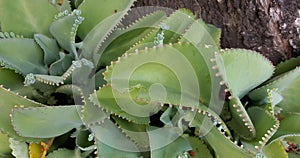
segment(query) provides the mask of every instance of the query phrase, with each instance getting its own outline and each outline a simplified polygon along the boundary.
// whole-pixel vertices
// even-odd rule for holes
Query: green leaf
[[[93,140],[89,140],[89,138],[91,134],[88,130],[80,130],[78,134],[77,136],[76,134],[76,146],[80,149],[84,151],[93,150],[94,150],[95,147],[94,142]]]
[[[283,100],[278,104],[279,108],[280,106],[284,112],[291,112],[300,113],[299,105],[300,99],[297,94],[299,94],[300,90],[298,87],[300,86],[300,67],[298,67],[288,72],[276,77],[269,81],[266,85],[259,88],[249,93],[249,97],[253,100],[258,102],[263,101],[267,98],[268,95],[267,90],[270,89],[277,89],[277,91],[283,98]]]
[[[9,138],[8,136],[0,132],[0,156],[6,156],[10,155],[11,151],[10,145]]]
[[[138,42],[144,37],[148,35],[153,29],[153,27],[157,26],[159,22],[166,17],[166,13],[162,11],[158,11],[153,13],[152,13],[143,17],[134,23],[129,25],[129,26],[124,29],[118,29],[113,31],[102,44],[99,50],[98,54],[102,54],[100,60],[97,67],[102,66],[110,65],[110,62],[117,59],[117,58],[123,54],[131,47]],[[151,44],[152,42],[153,44],[153,38],[152,40]]]
[[[105,149],[107,146],[108,150],[114,150],[125,151],[125,153],[129,152],[129,155],[136,155],[135,151],[136,152],[139,152],[139,150],[133,142],[127,138],[115,124],[110,120],[106,119],[100,124],[90,125],[90,129],[94,134],[97,141],[96,145],[98,146],[99,154],[113,154],[111,155],[118,154],[115,156],[117,156],[122,153],[121,152],[117,153],[117,152],[110,153],[106,153]],[[102,157],[112,157],[109,155],[102,155],[104,156],[99,156]],[[101,148],[101,144],[102,145],[105,144],[105,145],[102,150]]]
[[[148,101],[154,101],[166,103],[171,103],[177,105],[182,105],[192,107],[199,105],[199,98],[203,103],[208,103],[211,93],[211,89],[209,72],[206,64],[203,58],[196,48],[189,44],[176,44],[171,46],[167,45],[157,48],[151,48],[128,54],[126,53],[119,59],[110,66],[104,74],[106,81],[111,84],[113,88],[123,92],[129,89],[141,89],[137,94],[137,99],[142,98]]]
[[[263,148],[263,151],[264,155],[270,158],[276,157],[285,158],[289,158],[288,154],[285,152],[285,148],[284,147],[281,143],[280,140],[277,140],[268,145]]]
[[[292,58],[283,62],[279,63],[276,67],[274,74],[274,76],[277,76],[292,70],[298,66],[300,66],[300,56],[299,56],[295,58]]]
[[[148,127],[148,133],[150,142],[151,156],[152,157],[172,157],[176,158],[177,157],[186,151],[191,150],[191,147],[188,142],[177,133],[176,129],[172,127],[168,128],[169,127],[163,128],[150,127],[149,129]]]
[[[184,34],[183,34],[181,39],[178,41],[183,42],[192,42],[192,43],[197,45],[199,49],[200,47],[209,49],[210,48],[213,50],[220,47],[220,41],[221,33],[221,29],[215,27],[215,26],[207,24],[201,19],[197,19],[199,20],[195,20],[193,24],[191,24]],[[214,51],[209,53],[211,53],[212,56]]]
[[[26,37],[33,37],[33,33],[38,33],[48,35],[50,35],[48,28],[57,12],[55,8],[46,0],[25,0],[27,1],[19,0],[10,1],[4,0],[0,0],[0,13],[1,29],[2,31],[11,32],[11,31],[25,36]]]
[[[27,143],[25,142],[18,141],[12,138],[10,138],[9,137],[10,147],[12,150],[12,155],[16,157],[17,158],[29,158],[29,149]]]
[[[54,151],[50,153],[45,157],[47,158],[80,158],[80,154],[79,150],[72,150],[60,148],[60,149]]]
[[[4,39],[0,40],[0,63],[4,63],[4,65],[9,65],[10,67],[24,75],[31,73],[46,74],[48,70],[44,67],[43,56],[43,52],[35,42],[33,39],[17,38],[12,38],[8,39]]]
[[[79,127],[82,123],[77,112],[78,106],[74,105],[72,106],[66,106],[44,107],[29,108],[19,109],[14,109],[12,113],[12,124],[19,135],[27,137],[44,138],[49,138],[61,135],[71,130],[71,129]]]
[[[35,40],[43,50],[44,52],[44,63],[45,65],[49,65],[54,62],[58,60],[59,58],[59,48],[55,40],[44,35],[40,34],[35,34],[34,37]]]
[[[228,130],[226,126],[222,121],[220,118],[218,118],[216,114],[210,113],[204,111],[200,113],[197,113],[193,119],[190,124],[190,127],[195,127],[199,129],[200,129],[200,133],[205,139],[213,149],[216,155],[216,157],[223,158],[227,158],[229,154],[231,157],[246,158],[253,158],[254,154],[246,150],[242,147],[238,146],[232,142],[231,138],[230,138],[229,134],[226,133]],[[216,122],[220,123],[219,124],[218,129],[215,125]]]
[[[117,149],[113,146],[109,146],[109,145],[102,142],[98,140],[96,140],[97,149],[98,157],[108,158],[112,157],[111,158],[115,157],[116,158],[120,157],[125,158],[136,158],[140,156],[139,153],[132,152],[128,151],[124,151],[119,149]]]
[[[194,154],[196,155],[192,158],[213,158],[207,146],[204,142],[205,141],[203,141],[196,137],[192,137],[187,135],[182,136],[188,141],[192,148],[192,152],[196,153]]]
[[[235,96],[241,98],[247,94],[250,91],[265,81],[273,75],[274,68],[271,62],[264,57],[258,53],[253,51],[241,49],[230,49],[228,50],[224,50],[220,55],[216,55],[217,63],[221,74],[227,86],[230,91],[232,96]],[[249,70],[252,70],[250,74]]]
[[[181,9],[177,10],[173,13],[165,20],[162,22],[164,23],[169,27],[168,29],[164,31],[164,43],[168,44],[169,43],[174,43],[178,42],[179,37],[183,35],[190,25],[195,21],[194,19],[195,17],[191,11],[186,9]],[[156,31],[155,33],[157,33]],[[154,41],[153,39],[152,41]]]
[[[146,128],[147,130],[148,125],[138,124],[136,124],[120,118],[116,116],[112,116],[114,120],[119,127],[126,135],[128,137],[133,141],[137,143],[137,144],[140,148],[148,150],[150,143],[149,145],[149,140],[147,132]]]
[[[251,139],[255,138],[256,134],[256,130],[247,112],[244,107],[239,98],[235,98],[235,97],[231,99],[229,106],[231,112],[232,118],[229,122],[229,124],[228,124],[238,135],[247,140],[251,140]]]
[[[130,99],[130,97],[112,89],[110,86],[105,86],[95,92],[95,94],[91,95],[90,100],[96,105],[100,106],[104,110],[115,115],[117,115],[130,121],[140,124],[145,124],[149,123],[150,120],[149,115],[150,117],[150,112],[155,112],[157,111],[157,107],[150,105],[146,107],[143,106],[145,105],[138,105]],[[144,116],[134,115],[133,113],[129,113],[133,111],[136,113],[140,113],[141,114],[146,113],[149,114]]]
[[[3,85],[4,87],[5,88],[13,90],[13,91],[18,90],[24,87],[23,85],[23,81],[24,79],[21,75],[17,74],[13,71],[8,69],[0,68],[0,77],[1,75],[0,81],[0,85]]]
[[[280,125],[277,131],[271,139],[272,140],[273,140],[282,136],[289,135],[299,135],[300,133],[300,125],[298,123],[294,123],[300,121],[300,114],[298,113],[283,113],[279,115],[280,123]]]
[[[242,141],[248,143],[247,148],[255,151],[256,150],[260,150],[265,147],[265,146],[269,140],[273,135],[276,131],[278,129],[279,123],[272,115],[263,109],[259,107],[250,107],[247,111],[254,125],[256,132],[256,138],[250,141]]]
[[[0,110],[1,108],[0,115],[0,130],[9,135],[9,137],[13,138],[17,140],[36,141],[40,141],[40,139],[28,138],[20,137],[15,131],[11,123],[10,112],[14,109],[16,105],[21,105],[24,107],[36,107],[45,106],[43,105],[24,98],[9,91],[0,87]]]
[[[102,21],[93,28],[86,36],[83,41],[81,49],[82,49],[82,57],[87,59],[91,61],[96,65],[99,60],[101,54],[97,54],[98,50],[101,45],[111,33],[112,31],[122,18],[125,12],[119,12],[117,13],[112,15]]]
[[[58,19],[52,23],[49,29],[51,33],[55,38],[61,47],[71,53],[75,53],[74,51],[75,47],[74,45],[75,41],[76,27],[75,29],[73,25],[77,26],[79,24],[75,24],[75,20],[79,19],[78,18],[77,16],[72,14]],[[72,29],[74,28],[75,30]]]
[[[74,60],[74,56],[73,58],[72,54],[66,54],[62,52],[59,52],[60,59],[50,65],[49,72],[52,75],[58,75],[58,76],[63,74],[70,66],[71,65],[73,60]]]
[[[124,11],[127,12],[133,4],[134,0],[124,0],[121,2],[117,1],[99,0],[85,0],[79,7],[79,8],[82,12],[82,16],[86,19],[79,28],[79,30],[78,35],[83,39],[97,24],[101,22],[108,17],[115,14],[115,11],[120,12]]]

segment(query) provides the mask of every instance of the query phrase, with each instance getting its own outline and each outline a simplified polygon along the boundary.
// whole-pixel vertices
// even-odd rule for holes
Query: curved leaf
[[[75,44],[75,39],[76,31],[77,27],[81,21],[78,20],[78,16],[72,14],[58,19],[52,23],[49,29],[51,33],[55,38],[61,47],[71,53],[76,53],[74,49],[75,49],[74,42]],[[78,22],[78,24],[76,23],[75,22],[76,19]],[[75,26],[75,27],[73,26],[74,24]]]
[[[36,107],[45,106],[43,105],[24,98],[13,93],[7,90],[0,87],[0,98],[3,98],[1,99],[0,100],[0,130],[9,135],[9,137],[13,138],[17,140],[34,141],[34,142],[39,141],[40,141],[40,139],[30,138],[20,137],[15,131],[11,123],[10,112],[14,109],[16,105],[21,105],[24,107]]]
[[[102,44],[100,49],[99,50],[98,54],[102,54],[100,60],[97,67],[102,66],[110,65],[110,62],[117,59],[120,56],[126,52],[131,47],[136,43],[140,41],[142,39],[139,37],[143,37],[150,33],[153,29],[160,21],[166,17],[166,13],[165,13],[161,11],[157,11],[157,12],[152,13],[143,17],[128,27],[124,29],[118,29],[113,31]]]
[[[141,106],[140,109],[145,111],[141,112],[143,113],[148,112],[153,112],[157,111],[157,107],[153,106],[151,108],[151,104],[149,107],[141,107],[144,105],[137,105],[137,107],[133,106],[137,104],[130,104],[132,101],[128,96],[118,92],[118,91],[113,90],[110,86],[104,86],[104,87],[98,90],[95,94],[91,95],[90,100],[96,105],[97,105],[104,110],[108,112],[123,118],[125,118],[130,121],[141,124],[145,124],[149,123],[150,119],[150,117],[149,119],[150,114],[145,116],[144,117],[133,114],[129,112],[133,110],[135,111],[138,110],[139,106]],[[124,107],[126,104],[127,108],[125,110]],[[126,110],[128,111],[123,111]]]
[[[235,131],[238,135],[247,140],[251,140],[251,139],[255,138],[256,134],[256,130],[247,112],[244,107],[239,98],[232,98],[229,105],[230,111],[231,109],[232,120],[230,120],[228,125]]]
[[[250,91],[265,81],[273,75],[274,68],[271,62],[261,55],[256,52],[248,50],[240,49],[230,49],[228,50],[224,50],[221,54],[216,56],[217,62],[218,67],[220,68],[220,72],[228,88],[231,92],[231,95],[235,97],[241,98],[244,96]],[[251,70],[251,73],[248,71]]]
[[[100,58],[101,54],[97,54],[98,50],[101,45],[111,33],[112,31],[115,27],[121,20],[122,18],[125,13],[124,11],[120,12],[119,12],[108,17],[95,26],[86,36],[83,41],[81,49],[82,49],[82,57],[92,61],[96,65]]]
[[[47,70],[44,65],[43,52],[35,42],[33,39],[17,38],[11,38],[9,39],[4,39],[0,40],[0,63],[4,63],[4,65],[9,65],[10,67],[24,75],[31,73],[46,74]]]
[[[151,157],[177,157],[183,153],[189,150],[191,150],[191,146],[189,144],[187,140],[180,136],[177,135],[179,134],[175,132],[173,128],[165,128],[163,129],[167,131],[160,131],[163,133],[153,132],[155,129],[154,127],[150,127],[148,130],[149,139],[150,141]]]
[[[247,148],[255,151],[256,150],[260,150],[265,147],[265,146],[269,140],[273,135],[275,133],[279,126],[279,122],[269,113],[263,109],[259,107],[252,107],[247,110],[247,111],[254,125],[256,131],[256,135],[255,139],[248,141],[244,141],[242,142],[246,142],[252,146],[248,146],[247,144]]]
[[[45,157],[47,158],[80,158],[80,154],[78,150],[60,149],[62,148],[59,149],[54,151],[50,153]]]
[[[7,156],[11,154],[12,149],[10,147],[9,137],[6,135],[0,132],[0,157],[3,156]]]
[[[59,48],[55,40],[44,35],[40,34],[35,34],[34,37],[35,40],[43,50],[44,52],[44,64],[47,65],[48,65],[58,60],[59,58]]]
[[[213,157],[210,152],[207,146],[204,142],[205,141],[203,141],[196,137],[193,137],[185,135],[183,137],[188,141],[192,148],[192,153],[193,151],[195,155],[191,157],[196,158],[213,158]]]
[[[266,85],[259,88],[249,93],[249,96],[252,100],[257,101],[264,101],[266,97],[267,99],[268,93],[268,89],[277,89],[277,91],[283,98],[283,100],[278,104],[279,108],[280,106],[284,112],[291,112],[300,113],[300,110],[299,105],[300,99],[297,94],[299,94],[300,90],[299,88],[300,84],[300,67],[299,67],[288,72],[276,77],[269,81]]]
[[[86,19],[79,28],[78,35],[83,39],[97,24],[101,22],[106,18],[116,13],[117,12],[123,11],[127,12],[130,8],[135,0],[122,0],[122,2],[117,1],[97,0],[84,0],[79,7],[79,8],[82,12],[82,16]]]
[[[292,58],[283,62],[279,63],[276,67],[275,71],[274,76],[277,76],[287,72],[294,69],[295,67],[300,66],[300,56],[299,56],[295,58]]]
[[[15,140],[12,138],[9,139],[10,145],[11,150],[12,148],[12,155],[16,157],[17,158],[21,157],[24,158],[29,158],[29,152],[28,154],[29,149],[28,148],[28,144],[26,142],[22,142]]]
[[[82,123],[77,111],[78,106],[74,105],[72,106],[62,106],[46,107],[15,109],[12,112],[12,124],[19,135],[27,137],[44,138],[49,138],[61,135],[71,130],[71,129],[79,127]]]
[[[300,133],[300,125],[298,123],[294,123],[300,121],[300,114],[298,113],[284,113],[279,115],[280,123],[280,125],[277,131],[273,136],[271,139],[273,140],[282,136],[289,135],[299,135]]]
[[[100,157],[106,158],[113,157],[118,158],[116,157],[129,158],[136,158],[140,156],[140,154],[138,153],[127,151],[120,150],[108,145],[109,144],[106,144],[98,140],[96,140],[97,150],[97,156]]]
[[[27,1],[19,0],[10,1],[4,0],[0,0],[0,11],[1,31],[11,32],[10,31],[23,35],[27,37],[33,37],[33,33],[38,33],[48,35],[50,35],[48,28],[54,17],[57,12],[55,8],[47,1],[43,0],[25,0]]]
[[[143,98],[148,101],[156,101],[166,103],[171,103],[177,105],[183,105],[193,107],[199,106],[199,98],[203,103],[208,103],[211,93],[211,89],[209,72],[206,64],[203,58],[196,48],[188,44],[177,44],[170,46],[165,44],[163,47],[147,49],[133,53],[125,54],[110,66],[104,74],[105,79],[113,86],[111,87],[122,92],[135,89],[140,89],[137,94],[137,98]]]
[[[91,125],[90,130],[94,133],[96,141],[96,144],[98,148],[98,153],[100,157],[114,157],[109,155],[115,155],[115,157],[118,157],[122,154],[127,153],[130,155],[134,155],[137,156],[138,154],[134,152],[139,152],[139,150],[135,144],[125,136],[115,124],[110,120],[105,119],[101,124]],[[121,152],[116,152],[116,151],[120,151]],[[112,152],[109,151],[114,151]]]
[[[278,141],[275,141],[268,145],[263,148],[263,152],[265,156],[272,158],[278,157],[283,158],[289,158],[288,154],[286,152],[284,147],[281,143],[280,140],[276,140]]]

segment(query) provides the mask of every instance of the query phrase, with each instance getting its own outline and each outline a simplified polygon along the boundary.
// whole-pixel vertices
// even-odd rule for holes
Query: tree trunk
[[[210,23],[222,29],[221,44],[222,48],[245,48],[255,50],[263,54],[275,64],[279,62],[296,56],[300,54],[300,0],[140,0],[136,2],[136,6],[161,6],[175,9],[182,8],[186,8],[191,10],[199,17],[203,19],[206,23]]]

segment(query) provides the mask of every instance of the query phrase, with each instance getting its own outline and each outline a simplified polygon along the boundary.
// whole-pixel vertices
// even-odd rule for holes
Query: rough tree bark
[[[222,29],[221,46],[224,48],[245,48],[255,50],[261,53],[271,60],[275,64],[283,60],[300,55],[300,0],[138,0],[135,6],[161,6],[175,9],[182,8],[187,8],[193,11],[198,17],[202,18],[205,22],[210,23]]]

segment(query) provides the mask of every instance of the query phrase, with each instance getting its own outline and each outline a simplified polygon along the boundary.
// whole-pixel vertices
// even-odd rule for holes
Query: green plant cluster
[[[214,26],[206,24],[200,19],[196,19],[190,11],[183,9],[177,10],[170,14],[160,10],[141,16],[134,22],[124,22],[131,13],[134,0],[111,1],[105,0],[65,0],[61,1],[51,0],[0,0],[0,22],[1,26],[0,39],[0,157],[42,158],[115,157],[134,158],[138,157],[211,158],[215,157],[224,158],[232,157],[245,158],[261,157],[276,158],[300,157],[299,145],[300,141],[300,96],[300,57],[291,59],[276,66],[257,52],[243,49],[220,49],[220,30]]]

